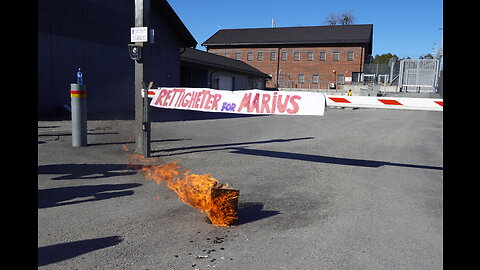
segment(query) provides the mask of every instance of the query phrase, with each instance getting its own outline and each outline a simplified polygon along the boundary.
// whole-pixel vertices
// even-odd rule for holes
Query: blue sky
[[[374,29],[373,46],[373,55],[377,54],[390,53],[403,57],[409,56],[413,59],[428,53],[433,53],[436,44],[440,47],[442,38],[442,31],[438,29],[443,27],[443,0],[430,0],[374,1],[347,0],[341,1],[299,0],[244,0],[240,1],[222,0],[167,0],[180,18],[198,42],[197,49],[205,50],[202,43],[220,29],[253,28],[271,27],[271,20],[274,19],[277,27],[308,26],[314,26],[323,25],[324,19],[332,13],[339,13],[350,9],[356,18],[355,24],[373,24]]]

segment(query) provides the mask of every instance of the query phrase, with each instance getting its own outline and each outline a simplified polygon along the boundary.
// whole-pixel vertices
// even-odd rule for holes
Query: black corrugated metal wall
[[[57,112],[62,109],[64,104],[70,105],[69,84],[76,81],[76,72],[79,67],[83,70],[88,93],[87,97],[88,109],[89,114],[104,112],[133,111],[134,107],[133,97],[134,67],[133,61],[129,59],[127,45],[130,41],[129,29],[134,23],[134,1],[129,0],[99,1],[75,0],[40,0],[38,6],[38,114],[43,115]]]
[[[117,115],[134,117],[134,61],[130,59],[127,45],[130,41],[130,27],[134,26],[134,14],[135,2],[131,0],[39,0],[38,7],[38,116],[61,112],[65,114],[64,104],[70,105],[70,83],[76,82],[76,72],[79,67],[83,69],[87,91],[88,118],[113,118]],[[173,14],[170,8],[157,1],[144,1],[150,6],[148,19],[144,23],[155,30],[154,44],[144,44],[145,54],[149,56],[144,61],[144,81],[154,81],[154,87],[167,86],[178,86],[180,78],[180,61],[179,57],[180,47],[187,46],[182,38],[184,34],[178,28],[178,22],[172,19]]]

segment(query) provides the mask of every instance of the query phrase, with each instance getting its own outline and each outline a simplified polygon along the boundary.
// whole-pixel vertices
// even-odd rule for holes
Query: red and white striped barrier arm
[[[149,89],[148,92],[148,98],[153,98],[157,91],[159,91],[159,89]],[[144,96],[144,89],[141,89],[141,93],[143,99]]]
[[[346,96],[326,95],[327,106],[349,107],[364,108],[398,109],[411,110],[443,111],[443,99],[421,98],[412,98],[382,97],[358,96]]]

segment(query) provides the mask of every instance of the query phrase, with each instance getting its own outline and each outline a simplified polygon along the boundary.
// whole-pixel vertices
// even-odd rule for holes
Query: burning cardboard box
[[[212,188],[211,194],[212,202],[213,207],[209,210],[208,216],[212,224],[219,226],[232,226],[237,225],[238,215],[238,204],[239,190],[227,188]]]
[[[148,165],[141,165],[140,168],[143,172],[146,179],[154,180],[157,184],[164,183],[177,194],[178,198],[187,204],[207,214],[213,225],[220,226],[233,226],[237,224],[238,214],[238,202],[239,190],[228,188],[228,184],[223,184],[214,178],[209,174],[199,175],[193,174],[179,166],[177,161],[171,162],[165,164],[155,165],[156,160],[151,160]],[[130,164],[133,164],[133,160],[146,162],[145,158],[135,154],[130,157]]]

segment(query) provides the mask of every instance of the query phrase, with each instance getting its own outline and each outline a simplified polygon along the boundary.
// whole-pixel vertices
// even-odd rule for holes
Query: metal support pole
[[[150,82],[149,86],[148,87],[146,86],[144,81],[142,81],[144,92],[142,108],[143,108],[142,121],[142,138],[143,142],[142,147],[142,152],[145,158],[146,157],[150,157],[151,135],[151,128],[150,115],[149,108],[148,91],[152,86],[153,82]]]
[[[144,98],[142,98],[141,93],[142,88],[148,91],[144,85],[144,60],[148,54],[144,44],[138,41],[135,45],[143,46],[142,51],[142,61],[135,61],[135,137],[135,152],[146,157],[150,157],[150,126],[148,108],[148,94],[146,93]],[[135,0],[135,27],[143,27],[146,23],[148,26],[148,22],[144,16],[144,11],[145,9],[148,15],[149,9],[149,0]]]
[[[279,70],[280,62],[281,52],[281,48],[278,48],[277,51],[277,60],[276,77],[276,83],[275,87],[278,88],[279,88]]]
[[[135,139],[135,152],[144,156],[145,158],[144,146],[143,133],[143,129],[142,125],[143,121],[143,98],[141,97],[141,93],[143,77],[143,63],[135,62],[135,126],[134,130],[136,138]]]
[[[87,146],[87,112],[86,85],[80,85],[73,83],[71,85],[71,106],[72,128],[72,146],[77,147],[83,146]]]

